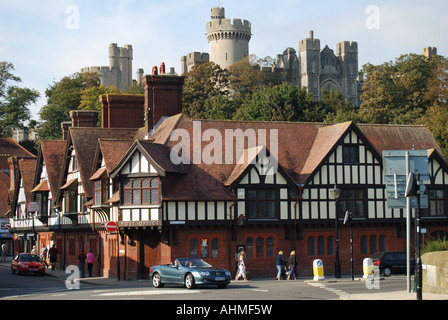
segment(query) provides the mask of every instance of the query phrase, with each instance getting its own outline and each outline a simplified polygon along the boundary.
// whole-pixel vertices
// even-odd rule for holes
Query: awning
[[[89,180],[96,180],[102,177],[106,172],[106,167],[105,167],[98,169],[92,176]]]
[[[62,190],[68,189],[71,188],[71,187],[76,185],[77,186],[78,179],[76,178],[74,179],[73,179],[69,181],[60,188]]]
[[[106,203],[115,203],[119,202],[120,198],[120,196],[119,191],[116,191],[112,196],[111,198],[106,201]]]
[[[36,186],[33,190],[31,190],[32,193],[41,192],[49,192],[50,190],[48,185],[47,180],[44,180]]]

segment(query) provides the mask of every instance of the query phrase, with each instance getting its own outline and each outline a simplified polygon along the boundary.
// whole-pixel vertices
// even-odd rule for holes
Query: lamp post
[[[332,196],[335,200],[335,240],[336,244],[335,253],[335,278],[341,278],[341,269],[339,257],[339,244],[338,223],[338,200],[340,196],[341,192],[341,190],[337,188],[336,184],[333,189],[329,190]]]

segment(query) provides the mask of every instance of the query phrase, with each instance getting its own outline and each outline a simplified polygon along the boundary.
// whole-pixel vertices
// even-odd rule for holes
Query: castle
[[[317,101],[320,97],[322,88],[328,91],[334,89],[343,94],[346,100],[355,105],[359,105],[363,79],[359,72],[358,65],[358,46],[356,42],[345,41],[337,44],[336,54],[327,45],[321,50],[320,40],[313,37],[315,36],[311,30],[309,37],[299,42],[299,56],[294,48],[287,48],[282,54],[278,54],[271,71],[281,73],[284,81],[295,84],[301,87],[306,87]],[[211,11],[211,18],[206,27],[206,34],[209,45],[209,53],[193,52],[181,57],[181,66],[182,74],[188,73],[194,65],[202,64],[211,61],[217,64],[222,68],[226,68],[246,57],[249,56],[249,43],[251,39],[251,23],[246,20],[225,18],[225,9],[221,7],[213,7]]]
[[[100,82],[104,87],[115,86],[118,90],[123,91],[127,90],[133,82],[132,73],[133,49],[131,45],[125,45],[124,47],[120,47],[115,43],[111,43],[109,46],[109,66],[102,66],[86,67],[81,69],[81,73],[92,72],[98,73],[100,77]],[[140,83],[143,76],[143,69],[137,69],[137,82]]]

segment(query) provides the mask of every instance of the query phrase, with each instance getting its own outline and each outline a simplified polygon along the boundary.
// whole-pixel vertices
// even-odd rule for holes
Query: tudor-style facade
[[[150,266],[168,262],[183,256],[201,258],[212,264],[235,271],[235,253],[241,248],[245,248],[251,276],[275,277],[275,255],[280,250],[285,251],[285,259],[293,249],[299,258],[299,275],[308,276],[312,274],[312,263],[315,258],[323,259],[327,274],[332,274],[335,260],[335,221],[340,222],[339,235],[340,259],[343,273],[349,273],[349,230],[341,225],[343,216],[348,209],[353,215],[354,248],[356,272],[361,272],[363,259],[380,250],[405,251],[405,211],[387,208],[383,171],[382,151],[387,150],[408,150],[412,148],[429,150],[430,181],[427,185],[430,207],[422,211],[422,225],[429,235],[448,232],[448,204],[445,200],[448,165],[433,137],[425,127],[368,125],[350,122],[332,125],[328,124],[279,122],[194,121],[182,115],[180,95],[183,79],[177,76],[148,76],[144,79],[145,87],[144,127],[139,129],[95,128],[71,128],[66,143],[55,200],[60,225],[52,225],[50,213],[46,233],[42,229],[42,240],[52,238],[62,250],[61,257],[65,264],[75,264],[79,249],[93,248],[99,259],[99,273],[111,277],[119,275],[121,279],[147,278]],[[45,194],[45,175],[35,180],[34,192]],[[116,221],[119,227],[119,233],[109,235],[104,226],[109,221]],[[337,204],[330,194],[335,184],[342,192]],[[113,101],[122,101],[115,95],[104,110],[114,110]],[[254,145],[250,139],[253,132],[258,135]],[[219,143],[231,142],[234,149]],[[106,123],[120,123],[115,118]],[[229,141],[222,138],[231,133]],[[143,116],[135,111],[132,116]],[[238,161],[243,154],[245,161]]]

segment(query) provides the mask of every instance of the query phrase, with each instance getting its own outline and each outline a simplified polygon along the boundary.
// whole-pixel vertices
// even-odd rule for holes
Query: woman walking
[[[279,251],[278,256],[277,254],[276,260],[277,274],[276,278],[279,282],[281,279],[281,275],[284,264],[283,253],[282,251]]]
[[[245,282],[246,280],[247,282],[246,273],[246,269],[245,256],[245,252],[242,250],[240,253],[238,260],[239,265],[238,272],[238,273],[235,279],[237,281],[242,276]]]
[[[291,251],[290,255],[288,259],[288,265],[290,272],[287,279],[288,281],[291,277],[292,278],[295,280],[296,280],[296,268],[298,264],[297,261],[295,253],[295,251]]]

